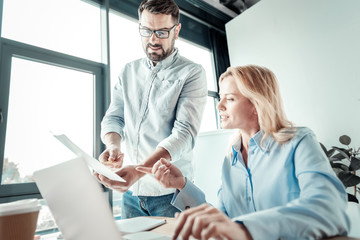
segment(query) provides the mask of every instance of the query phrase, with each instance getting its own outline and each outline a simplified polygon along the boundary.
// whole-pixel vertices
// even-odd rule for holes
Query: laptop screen
[[[76,158],[48,168],[34,172],[34,177],[41,194],[46,201],[65,240],[80,240],[99,239],[115,240],[123,239],[114,221],[109,203],[99,184],[95,179],[87,165],[82,157]]]

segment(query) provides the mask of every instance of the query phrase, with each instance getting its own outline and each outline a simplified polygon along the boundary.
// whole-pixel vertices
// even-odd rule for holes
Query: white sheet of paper
[[[81,149],[66,136],[67,135],[61,134],[59,135],[51,134],[62,143],[70,150],[77,155],[77,156],[82,157],[86,160],[87,165],[94,171],[112,180],[124,182],[126,182],[125,180],[112,171],[97,160],[89,155]]]
[[[135,217],[133,218],[124,219],[118,220],[117,219],[116,224],[121,233],[126,234],[140,232],[152,229],[153,228],[157,227],[166,223],[166,219],[158,219],[146,217]]]

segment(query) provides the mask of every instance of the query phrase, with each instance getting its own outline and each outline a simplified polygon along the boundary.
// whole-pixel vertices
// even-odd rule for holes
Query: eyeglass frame
[[[151,37],[154,33],[156,37],[160,39],[168,39],[170,35],[170,32],[174,29],[180,24],[178,23],[176,23],[176,24],[172,26],[169,30],[153,30],[146,28],[142,28],[141,24],[139,24],[139,30],[140,36],[145,37]],[[167,37],[158,37],[157,31],[158,32],[167,32]],[[151,32],[151,34],[147,36],[145,36],[141,34],[141,30],[146,30],[150,32]]]

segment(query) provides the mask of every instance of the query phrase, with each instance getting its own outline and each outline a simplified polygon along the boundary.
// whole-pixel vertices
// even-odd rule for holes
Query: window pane
[[[213,60],[212,54],[210,50],[205,48],[189,42],[183,39],[179,39],[178,41],[177,39],[176,45],[179,49],[180,54],[196,63],[201,64],[204,68],[206,73],[208,90],[213,91],[217,91],[217,90],[215,86],[214,69],[213,64],[212,58]]]
[[[99,62],[101,61],[101,46],[100,23],[100,8],[80,0],[33,0],[29,1],[19,0],[4,0],[3,16],[2,37],[64,53]]]
[[[217,130],[216,119],[216,110],[215,105],[216,107],[215,98],[211,97],[207,97],[207,101],[203,116],[199,132],[212,131]]]
[[[125,64],[134,60],[145,57],[145,54],[142,48],[140,36],[138,30],[138,22],[134,19],[132,19],[126,16],[113,11],[111,11],[109,15],[110,37],[110,59],[111,67],[110,65],[111,77],[111,90],[117,81],[120,71]],[[121,205],[122,193],[113,190],[113,214],[116,220],[121,218]],[[124,143],[122,143],[122,149],[125,155],[126,155]]]
[[[113,191],[113,214],[115,219],[117,220],[121,219],[121,205],[122,197],[122,193],[117,191]],[[124,149],[124,146],[121,148]]]
[[[88,153],[92,156],[93,150],[93,92],[94,78],[93,74],[68,69],[22,59],[13,57],[12,63],[8,113],[2,184],[17,183],[33,181],[32,176],[34,171],[76,157],[72,153],[52,136],[49,131],[65,134]]]
[[[48,206],[47,205],[46,201],[44,199],[40,199],[41,208],[39,213],[36,230],[36,235],[40,235],[49,234],[51,233],[58,232],[57,226],[57,225]],[[56,235],[56,236],[60,234],[57,233]],[[52,239],[56,239],[55,237]]]
[[[111,67],[110,65],[111,77],[111,86],[113,87],[118,79],[119,72],[125,64],[134,60],[145,57],[145,54],[143,50],[139,33],[138,28],[138,23],[135,19],[131,19],[121,14],[114,12],[110,12],[109,16],[110,36],[110,59]]]

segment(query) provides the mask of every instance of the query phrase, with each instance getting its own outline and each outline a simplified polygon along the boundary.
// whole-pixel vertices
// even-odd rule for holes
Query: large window
[[[102,114],[100,111],[103,99],[99,94],[103,94],[101,82],[105,82],[102,78],[101,50],[100,7],[83,1],[65,0],[55,0],[51,1],[43,0],[28,1],[14,0],[4,0],[1,34],[2,50],[1,80],[2,84],[1,104],[2,114],[6,119],[6,125],[0,125],[6,132],[4,139],[5,145],[1,147],[3,155],[3,165],[2,184],[26,182],[32,181],[32,172],[71,157],[70,153],[52,138],[50,131],[57,133],[65,133],[77,143],[91,155],[95,153],[94,138],[99,134],[95,132],[97,113]],[[97,63],[82,59],[96,60]]]
[[[35,171],[75,157],[52,137],[50,132],[66,134],[89,153],[93,152],[93,135],[94,83],[94,75],[92,74],[24,59],[12,57],[10,87],[4,157],[2,184],[19,183],[33,181],[31,174]]]
[[[32,177],[34,171],[74,158],[73,154],[54,138],[51,133],[64,133],[82,148],[91,155],[98,155],[100,151],[99,136],[100,119],[105,110],[104,91],[105,78],[103,78],[104,66],[101,62],[101,50],[100,7],[83,1],[65,0],[46,1],[42,0],[30,1],[4,0],[1,30],[1,57],[0,108],[1,112],[0,131],[0,202],[40,196]],[[42,201],[43,207],[40,213],[37,231],[47,231],[55,227],[51,214],[46,206],[46,202]]]
[[[29,1],[19,0],[4,0],[2,37],[44,48],[91,60],[100,62],[101,58],[100,15],[99,7],[92,5],[85,1],[77,0],[33,0]]]

